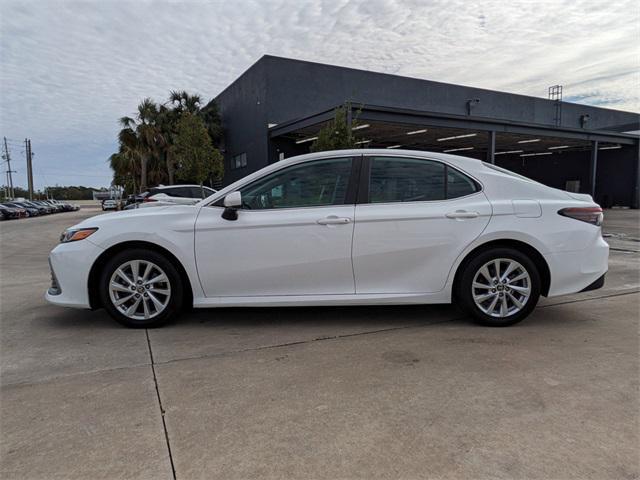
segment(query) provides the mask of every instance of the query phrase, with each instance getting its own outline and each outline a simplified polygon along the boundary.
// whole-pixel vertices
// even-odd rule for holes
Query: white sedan
[[[476,321],[489,326],[505,326],[520,321],[532,311],[540,296],[556,296],[602,287],[607,269],[609,247],[601,236],[602,210],[588,195],[570,193],[545,186],[495,166],[473,159],[439,153],[359,149],[308,154],[280,161],[246,177],[192,206],[181,205],[135,210],[92,217],[65,231],[58,246],[51,252],[52,284],[45,297],[53,304],[84,308],[105,308],[118,322],[131,327],[154,327],[171,320],[186,306],[194,307],[407,304],[459,303]]]
[[[196,185],[180,185],[164,186],[162,185],[157,187],[151,188],[142,203],[136,205],[141,208],[150,207],[154,207],[173,204],[194,205],[204,198],[216,193],[216,190],[208,187]]]

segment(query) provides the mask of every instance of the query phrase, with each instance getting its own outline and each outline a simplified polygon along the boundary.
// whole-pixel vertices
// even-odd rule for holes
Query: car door
[[[488,224],[492,209],[478,182],[450,165],[429,159],[391,156],[371,156],[364,159],[363,178],[355,214],[356,221],[353,245],[353,261],[357,294],[388,293],[426,293],[440,291],[444,286],[453,263],[466,246],[476,238]]]
[[[355,202],[355,186],[360,162],[360,158],[343,157],[310,161],[285,167],[254,181],[240,189],[244,205],[238,211],[237,220],[226,220],[222,218],[221,202],[202,208],[196,222],[195,251],[198,270],[202,286],[207,296],[247,296],[353,294],[355,290],[351,256]]]

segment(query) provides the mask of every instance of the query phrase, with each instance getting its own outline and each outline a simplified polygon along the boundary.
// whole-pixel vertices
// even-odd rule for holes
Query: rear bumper
[[[603,274],[603,275],[586,287],[582,290],[581,289],[581,293],[584,292],[595,290],[599,289],[603,287],[605,283],[605,278],[606,274]]]
[[[549,297],[575,293],[601,288],[604,284],[604,277],[608,269],[609,246],[599,234],[587,248],[577,251],[570,251],[544,255],[550,270],[550,281]]]

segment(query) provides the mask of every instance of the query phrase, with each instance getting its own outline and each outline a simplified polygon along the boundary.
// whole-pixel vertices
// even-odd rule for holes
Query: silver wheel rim
[[[109,293],[112,304],[120,313],[133,320],[147,320],[156,317],[166,309],[171,297],[171,286],[167,275],[157,264],[144,260],[133,260],[124,263],[115,269],[110,279],[109,286]]]
[[[475,274],[471,288],[473,300],[478,308],[484,313],[492,317],[503,318],[511,316],[521,311],[529,300],[531,292],[531,279],[527,270],[519,263],[514,260],[505,258],[499,258],[490,261],[483,265]]]

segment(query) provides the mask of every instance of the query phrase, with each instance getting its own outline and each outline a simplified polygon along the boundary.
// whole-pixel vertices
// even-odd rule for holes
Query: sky
[[[143,97],[165,102],[170,90],[184,90],[199,94],[208,102],[264,54],[274,55],[542,97],[546,97],[549,85],[564,85],[564,100],[636,112],[640,111],[640,2],[629,0],[512,1],[506,0],[295,0],[161,1],[131,0],[59,1],[39,0],[0,0],[0,135],[8,138],[15,184],[26,186],[24,138],[32,139],[35,186],[64,185],[108,186],[112,176],[106,160],[117,148],[118,118],[132,114]],[[3,183],[6,163],[0,167]]]

